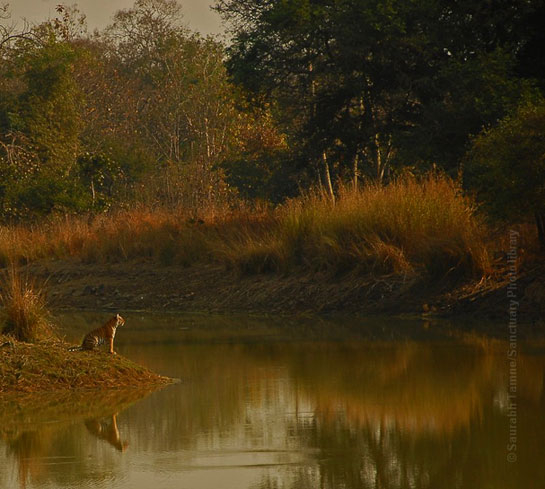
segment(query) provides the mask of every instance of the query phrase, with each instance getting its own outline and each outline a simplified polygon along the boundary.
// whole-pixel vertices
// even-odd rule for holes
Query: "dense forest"
[[[198,209],[231,206],[240,201],[279,204],[314,187],[335,200],[340,188],[389,185],[401,176],[441,172],[461,183],[468,195],[476,196],[491,217],[536,221],[541,242],[545,244],[545,59],[541,53],[545,40],[545,6],[542,0],[495,0],[488,2],[437,0],[218,0],[214,7],[226,22],[228,43],[190,31],[185,24],[181,5],[175,0],[136,0],[132,8],[118,11],[103,31],[88,32],[84,14],[76,6],[58,5],[55,18],[34,26],[12,19],[7,3],[0,10],[0,218],[6,223],[34,220],[51,214],[96,214],[137,204]]]

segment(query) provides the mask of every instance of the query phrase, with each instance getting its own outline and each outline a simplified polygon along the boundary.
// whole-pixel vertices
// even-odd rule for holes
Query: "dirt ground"
[[[26,267],[29,274],[45,282],[50,306],[55,309],[90,309],[240,312],[313,312],[317,313],[338,311],[353,312],[385,309],[393,304],[394,299],[404,296],[404,307],[413,310],[420,310],[422,305],[418,300],[409,300],[405,293],[414,283],[400,279],[378,280],[345,277],[337,279],[321,275],[287,277],[273,274],[241,276],[220,266],[206,265],[189,267],[160,265],[138,262],[98,265],[63,260],[32,264]]]
[[[50,304],[53,309],[178,311],[242,312],[275,314],[370,313],[413,314],[451,316],[469,315],[478,318],[508,319],[511,298],[508,294],[509,277],[499,275],[494,280],[458,285],[436,283],[428,285],[414,277],[370,277],[352,276],[332,277],[321,274],[284,276],[275,274],[241,276],[218,265],[183,266],[163,266],[146,262],[129,262],[99,265],[67,260],[59,260],[31,264],[25,268],[29,274],[45,281]],[[545,316],[545,268],[541,266],[521,273],[517,278],[515,294],[517,305],[518,320],[533,323],[542,323]]]

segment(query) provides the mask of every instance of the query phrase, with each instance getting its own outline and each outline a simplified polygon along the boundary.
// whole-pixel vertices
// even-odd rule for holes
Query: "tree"
[[[182,197],[189,206],[213,201],[216,195],[228,193],[220,165],[222,161],[240,153],[241,141],[239,136],[250,119],[239,108],[239,91],[229,82],[224,62],[224,46],[212,38],[190,33],[184,25],[181,10],[178,3],[172,0],[138,0],[133,7],[117,13],[111,26],[107,30],[103,41],[110,46],[110,56],[122,85],[130,88],[125,90],[125,103],[133,138],[141,141],[153,151],[163,175],[162,193],[169,202],[179,201]]]
[[[10,47],[10,45],[19,40],[31,40],[38,42],[39,40],[34,37],[33,31],[25,21],[25,23],[22,29],[17,29],[15,24],[11,21],[11,14],[9,8],[9,4],[5,3],[0,3],[0,60],[4,54],[3,51]]]
[[[505,218],[524,218],[529,214],[535,216],[540,245],[545,250],[545,100],[535,103],[530,103],[523,106],[513,115],[505,118],[495,127],[483,132],[474,141],[468,157],[466,181],[478,191],[476,192],[496,215]]]
[[[376,68],[376,59],[393,50],[377,33],[377,26],[388,22],[392,12],[376,10],[375,5],[358,2],[358,9],[348,2],[315,2],[299,1],[277,2],[256,2],[242,0],[218,2],[217,8],[226,18],[235,22],[235,40],[229,51],[230,56],[229,67],[234,79],[258,95],[272,96],[281,109],[281,118],[291,137],[291,143],[300,147],[299,153],[310,155],[310,161],[323,163],[325,181],[329,182],[329,160],[357,163],[360,159],[368,162],[368,166],[379,180],[383,177],[392,154],[390,134],[408,100],[407,87],[401,79],[391,81],[389,94],[385,84],[376,83],[381,75]],[[408,66],[401,62],[398,69],[402,70]],[[392,95],[395,91],[400,94],[395,101]]]
[[[511,75],[523,39],[516,29],[534,2],[515,0],[502,1],[501,10],[496,2],[483,2],[432,0],[411,3],[404,0],[287,0],[280,2],[269,0],[217,0],[215,7],[232,26],[233,41],[229,49],[228,67],[233,78],[253,93],[257,99],[278,103],[280,119],[290,136],[290,142],[312,164],[322,161],[327,182],[329,162],[336,163],[338,171],[351,167],[355,180],[361,171],[381,182],[394,162],[402,165],[422,161],[427,164],[434,162],[448,168],[455,167],[465,151],[470,136],[501,117],[519,101],[525,84]]]
[[[56,196],[72,194],[71,174],[75,169],[79,148],[79,137],[81,128],[80,109],[80,92],[74,81],[72,67],[77,54],[68,43],[58,42],[52,29],[46,24],[33,29],[33,39],[19,38],[5,54],[1,70],[0,99],[0,137],[4,151],[0,151],[0,165],[5,176],[12,175],[3,207],[12,209],[15,201],[20,208],[23,194],[33,197],[23,206],[29,210],[35,204],[40,211],[49,212],[55,205]],[[68,202],[69,198],[62,197],[59,201]]]
[[[236,126],[236,131],[233,135],[232,147],[219,166],[225,173],[226,181],[238,190],[240,197],[251,200],[258,200],[278,203],[286,198],[296,195],[298,189],[289,160],[289,154],[284,135],[280,133],[275,125],[269,108],[257,109],[242,103]]]

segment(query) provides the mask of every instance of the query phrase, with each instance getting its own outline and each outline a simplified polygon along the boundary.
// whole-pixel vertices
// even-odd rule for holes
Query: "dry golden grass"
[[[39,392],[69,390],[78,388],[89,389],[108,389],[134,386],[139,387],[171,383],[172,380],[158,375],[120,355],[110,355],[104,352],[68,352],[69,345],[61,341],[53,340],[32,344],[9,340],[9,337],[0,335],[0,343],[2,350],[0,361],[0,394],[27,392]]]
[[[140,207],[90,219],[68,218],[33,227],[17,226],[0,228],[0,262],[26,262],[45,257],[77,257],[86,262],[111,262],[138,259],[152,260],[160,263],[189,265],[197,263],[218,262],[244,273],[310,271],[412,274],[423,273],[431,277],[455,277],[486,274],[490,266],[486,241],[488,230],[477,216],[471,201],[463,196],[456,184],[447,177],[432,175],[420,180],[405,178],[386,186],[369,186],[361,190],[340,189],[336,203],[318,193],[312,193],[289,202],[277,209],[217,211],[201,214],[198,219],[180,210]]]
[[[3,327],[3,333],[11,336],[20,341],[33,343],[42,340],[54,338],[53,328],[49,319],[49,313],[46,306],[45,290],[34,281],[20,274],[14,267],[10,267],[3,275],[0,281],[0,303],[2,307],[2,319],[0,323]]]
[[[314,193],[290,202],[278,211],[275,228],[264,234],[256,233],[237,243],[227,243],[226,259],[243,270],[255,268],[257,272],[271,266],[276,269],[287,271],[296,267],[337,272],[359,270],[365,272],[406,274],[424,271],[431,277],[482,275],[489,270],[490,264],[486,242],[488,230],[482,221],[477,217],[473,206],[452,180],[441,176],[430,176],[422,181],[406,178],[384,187],[372,186],[357,191],[341,189],[339,197],[335,202],[319,194]]]

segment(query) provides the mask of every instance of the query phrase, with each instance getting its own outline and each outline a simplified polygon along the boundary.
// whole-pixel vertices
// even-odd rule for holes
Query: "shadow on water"
[[[545,451],[545,357],[542,345],[534,344],[519,355],[517,377],[517,464],[506,461],[509,438],[509,371],[504,342],[451,332],[451,328],[413,322],[387,321],[364,324],[341,322],[333,332],[334,322],[303,321],[298,329],[295,321],[277,324],[256,319],[216,318],[211,321],[196,317],[128,315],[127,326],[117,340],[119,352],[165,375],[182,379],[181,383],[163,389],[152,395],[116,392],[106,395],[43,401],[35,412],[24,403],[1,407],[2,436],[9,455],[19,461],[19,480],[33,480],[38,488],[92,486],[115,488],[181,487],[235,489],[306,489],[415,488],[438,489],[487,487],[500,489],[545,487],[545,468],[541,462]],[[103,318],[99,315],[66,315],[67,336],[75,339]]]

